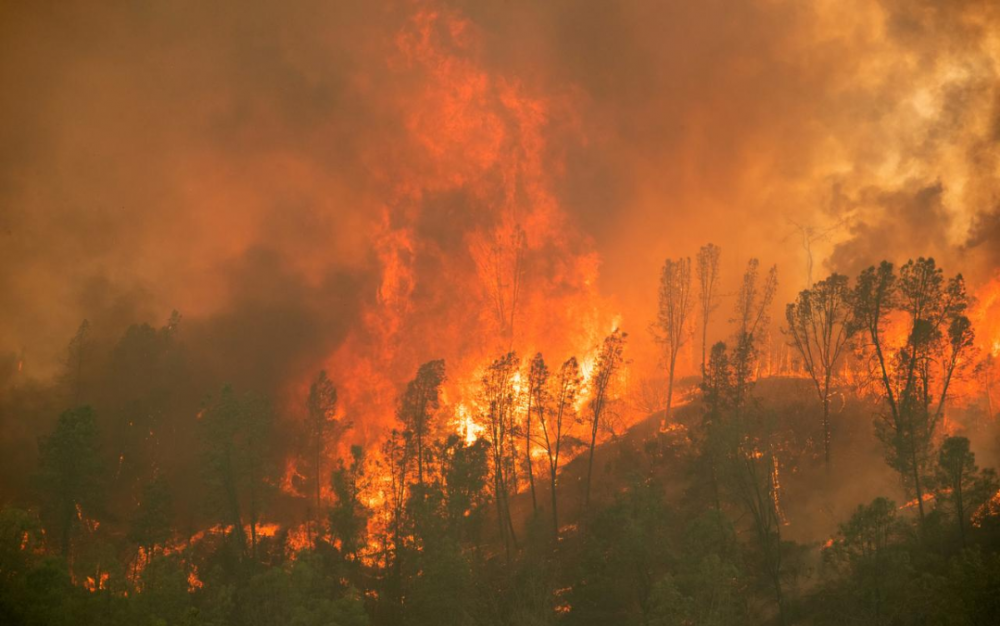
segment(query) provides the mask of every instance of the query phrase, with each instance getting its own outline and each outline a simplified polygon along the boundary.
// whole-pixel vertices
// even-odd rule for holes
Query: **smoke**
[[[35,377],[58,372],[67,340],[84,317],[109,338],[130,323],[163,320],[175,308],[185,316],[185,338],[209,381],[232,380],[292,399],[320,366],[329,369],[357,423],[370,413],[390,411],[396,390],[424,360],[445,357],[451,370],[470,376],[474,364],[513,344],[524,353],[544,349],[553,362],[588,349],[620,313],[640,362],[655,364],[644,330],[652,319],[658,270],[665,257],[688,256],[709,240],[723,247],[723,290],[730,293],[748,256],[779,265],[783,302],[806,283],[827,271],[851,272],[882,259],[934,254],[947,269],[983,281],[996,271],[997,143],[1000,132],[998,9],[991,2],[757,2],[453,2],[343,3],[74,3],[3,3],[0,14],[0,294],[0,351],[22,355]],[[513,321],[495,313],[497,296],[514,297],[510,279],[490,282],[499,267],[508,276],[516,262],[524,265]],[[523,260],[512,254],[519,227],[524,230]],[[711,334],[723,337],[725,312]]]

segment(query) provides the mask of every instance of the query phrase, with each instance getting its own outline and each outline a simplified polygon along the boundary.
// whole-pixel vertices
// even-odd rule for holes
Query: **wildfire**
[[[188,588],[188,593],[193,593],[203,588],[204,584],[199,577],[197,566],[192,565],[187,578]]]
[[[457,433],[462,437],[467,445],[473,445],[485,428],[474,419],[464,404],[460,404],[456,408]]]
[[[918,499],[914,498],[906,503],[899,507],[899,510],[914,508],[918,505]],[[936,494],[930,493],[923,493],[921,500],[926,503],[934,499]]]
[[[92,576],[87,576],[84,581],[83,586],[89,592],[94,593],[98,591],[107,589],[110,576],[110,574],[106,572],[102,572]]]

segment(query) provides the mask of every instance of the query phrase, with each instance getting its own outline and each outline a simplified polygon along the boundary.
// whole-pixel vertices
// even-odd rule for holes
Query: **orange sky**
[[[779,307],[807,283],[805,236],[810,242],[816,280],[832,270],[852,273],[881,259],[932,253],[946,269],[982,284],[1000,268],[998,137],[1000,133],[1000,9],[990,1],[872,0],[699,2],[514,0],[509,2],[281,3],[245,2],[94,3],[0,2],[0,353],[22,354],[40,376],[52,372],[82,317],[110,335],[135,321],[161,322],[176,308],[219,363],[256,380],[298,375],[357,359],[395,384],[420,362],[440,356],[478,358],[497,347],[475,331],[493,323],[482,255],[505,229],[522,226],[528,252],[515,337],[519,350],[581,351],[617,319],[631,332],[636,356],[648,352],[658,270],[666,256],[692,255],[708,240],[723,246],[723,292],[729,292],[749,255],[779,266]],[[724,303],[715,334],[721,338],[730,303]]]

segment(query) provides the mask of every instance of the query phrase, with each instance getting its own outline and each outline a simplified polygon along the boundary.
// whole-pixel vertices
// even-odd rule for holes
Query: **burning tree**
[[[322,464],[327,452],[328,444],[338,425],[338,421],[335,416],[338,397],[337,391],[324,370],[319,372],[315,381],[311,384],[308,399],[308,444],[313,472],[312,481],[314,492],[314,522],[317,527],[315,531],[317,538],[319,534],[319,521],[322,517],[322,489],[323,479]]]
[[[499,330],[499,336],[507,341],[507,348],[513,343],[515,325],[525,269],[524,262],[526,246],[526,234],[519,224],[499,226],[490,239],[474,248],[480,276],[490,303],[493,316]]]
[[[409,382],[399,401],[397,416],[404,426],[409,438],[415,446],[418,485],[424,486],[424,451],[430,425],[435,413],[439,407],[440,388],[445,380],[445,360],[434,360],[421,365],[415,378]]]
[[[493,487],[499,531],[508,559],[510,558],[510,548],[512,543],[516,545],[516,538],[509,508],[509,493],[511,464],[510,460],[516,456],[516,451],[511,448],[510,443],[515,424],[516,395],[514,384],[519,367],[519,359],[515,353],[511,352],[491,362],[482,379],[482,399],[485,412],[484,419],[490,444],[493,475]]]
[[[823,407],[822,422],[823,427],[825,464],[829,469],[830,459],[831,430],[829,418],[831,384],[840,359],[854,330],[848,280],[846,276],[835,274],[801,292],[795,302],[788,304],[786,310],[787,332],[791,338],[791,344],[801,356],[806,370],[814,384]]]
[[[356,562],[358,554],[365,543],[367,523],[369,512],[359,496],[365,485],[365,455],[361,446],[353,445],[350,450],[351,458],[350,465],[346,465],[341,458],[332,476],[331,484],[336,501],[329,513],[330,526],[333,536],[340,540],[341,551]]]
[[[547,409],[548,398],[547,389],[547,384],[549,373],[541,353],[536,353],[529,365],[528,376],[528,386],[526,396],[527,403],[524,430],[525,454],[526,471],[528,475],[533,511],[537,513],[537,504],[533,474],[532,451],[532,420],[533,414],[537,414],[544,428],[544,415]]]
[[[554,389],[547,389],[548,371],[539,353],[531,366],[538,371],[536,392],[537,396],[538,416],[542,434],[542,441],[547,457],[549,473],[554,538],[558,539],[559,528],[558,515],[557,479],[561,452],[568,442],[564,426],[571,424],[577,398],[582,382],[578,363],[575,357],[569,358],[560,368],[557,376],[553,381]]]
[[[686,339],[690,313],[693,305],[691,289],[691,258],[680,258],[676,260],[667,259],[662,267],[659,289],[659,303],[656,322],[654,326],[654,333],[664,349],[664,358],[667,368],[668,383],[664,424],[670,419],[674,381],[678,354]]]
[[[861,350],[873,363],[874,375],[888,411],[878,423],[878,434],[885,447],[887,461],[915,493],[921,520],[925,518],[923,504],[928,463],[933,453],[935,430],[943,414],[951,382],[964,354],[971,350],[974,337],[970,322],[964,313],[969,303],[962,276],[958,275],[946,282],[941,269],[930,258],[920,258],[905,264],[897,275],[892,264],[885,261],[877,268],[872,266],[861,273],[854,291],[854,315],[863,332]],[[906,335],[898,348],[887,341],[886,328],[894,323],[901,325]]]
[[[697,275],[699,288],[698,300],[701,323],[702,347],[701,370],[704,378],[707,362],[707,331],[711,314],[717,306],[715,301],[718,287],[718,279],[719,261],[722,248],[710,243],[701,247],[697,256]]]
[[[759,277],[759,261],[753,257],[748,262],[737,296],[735,314],[732,320],[736,325],[735,348],[733,363],[736,370],[734,374],[736,382],[735,397],[736,410],[741,411],[754,378],[758,362],[759,346],[770,322],[769,309],[777,289],[777,268],[772,266],[762,284]]]
[[[589,507],[590,499],[594,453],[598,431],[608,407],[611,383],[623,364],[624,346],[627,334],[616,328],[611,334],[604,339],[589,386],[590,400],[589,404],[590,410],[589,426],[590,436],[587,476],[585,486],[585,505]]]
[[[163,476],[158,475],[143,487],[138,506],[131,519],[128,538],[140,548],[140,556],[144,561],[143,565],[148,565],[160,547],[165,546],[172,534],[171,524],[172,520],[172,495]]]

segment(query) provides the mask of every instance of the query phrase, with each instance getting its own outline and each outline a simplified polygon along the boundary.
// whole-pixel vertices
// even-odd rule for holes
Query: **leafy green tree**
[[[188,575],[179,554],[154,556],[143,568],[141,576],[141,592],[131,594],[132,602],[133,623],[151,626],[158,626],[162,624],[193,625],[198,623],[197,611],[194,605],[193,595],[189,590]]]
[[[990,469],[980,471],[975,462],[975,455],[970,449],[969,439],[963,437],[946,437],[940,448],[936,470],[937,502],[941,504],[948,503],[954,515],[962,548],[967,544],[967,530],[972,513],[984,504],[999,488],[995,472]]]
[[[905,595],[905,583],[910,574],[911,566],[903,542],[906,532],[905,525],[896,518],[897,507],[891,500],[879,497],[869,504],[859,506],[848,522],[841,525],[836,538],[824,551],[824,560],[833,575],[839,577],[836,584],[842,584],[848,600],[844,601],[844,594],[836,590],[831,593],[846,616],[860,623],[882,624],[891,623],[892,615],[898,610],[900,601]]]
[[[249,626],[266,626],[276,624],[287,624],[291,626],[367,626],[369,621],[358,593],[352,587],[346,586],[327,571],[320,556],[314,553],[304,552],[296,560],[284,565],[261,570],[252,577],[240,599],[238,611],[239,623]]]
[[[666,567],[671,558],[669,531],[670,515],[663,497],[663,486],[653,481],[633,479],[612,505],[595,509],[585,520],[574,573],[575,583],[567,595],[573,624],[646,624],[655,611],[655,586],[666,572]]]
[[[99,454],[99,437],[94,415],[90,407],[84,406],[62,412],[52,433],[39,441],[39,469],[36,478],[43,504],[42,513],[43,519],[47,520],[50,531],[59,543],[61,554],[65,557],[70,554],[72,532],[84,513],[92,514],[99,510],[103,502],[103,467]]]
[[[709,554],[688,569],[682,570],[676,575],[667,575],[655,583],[651,596],[652,606],[648,623],[652,626],[680,626],[690,624],[702,626],[727,626],[732,624],[747,623],[750,617],[746,599],[746,589],[737,565],[723,560],[716,554]]]

